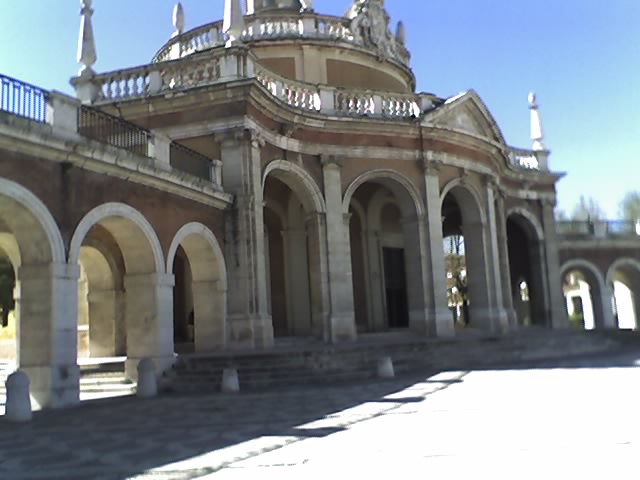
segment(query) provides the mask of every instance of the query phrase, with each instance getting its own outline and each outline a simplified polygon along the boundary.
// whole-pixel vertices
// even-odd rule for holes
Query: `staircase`
[[[179,355],[173,367],[163,375],[160,386],[163,391],[181,393],[212,392],[219,391],[224,368],[237,368],[242,390],[249,390],[333,383],[365,381],[376,377],[377,361],[384,356],[392,357],[396,373],[429,372],[491,367],[571,358],[632,348],[640,348],[640,335],[630,332],[614,332],[556,331],[528,329],[504,336],[490,335],[468,331],[461,332],[453,339],[417,339],[407,334],[362,336],[357,343],[346,345],[313,344],[288,346],[268,351],[210,355],[188,354]]]
[[[124,362],[120,361],[118,362],[84,365],[80,365],[80,396],[81,400],[87,400],[120,396],[135,394],[135,384],[126,379],[124,373]],[[15,365],[6,363],[0,363],[0,406],[4,406],[6,399],[6,388],[5,384],[8,376],[15,370]]]

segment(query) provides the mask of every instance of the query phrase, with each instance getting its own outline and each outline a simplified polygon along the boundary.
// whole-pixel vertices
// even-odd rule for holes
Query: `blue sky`
[[[560,209],[571,210],[581,194],[595,196],[610,217],[618,216],[618,203],[627,190],[640,190],[640,0],[622,0],[386,0],[393,23],[404,20],[419,90],[447,96],[472,88],[477,91],[490,108],[511,145],[530,147],[527,95],[530,90],[537,91],[553,170],[569,173],[558,186]],[[4,48],[0,49],[0,72],[43,87],[72,93],[67,80],[79,70],[75,60],[80,1],[74,0],[4,0],[2,4]],[[97,72],[146,63],[172,33],[171,16],[174,0],[94,0],[94,24],[98,53]],[[224,0],[183,0],[188,29],[222,17]],[[315,0],[314,8],[322,13],[343,14],[351,0]]]

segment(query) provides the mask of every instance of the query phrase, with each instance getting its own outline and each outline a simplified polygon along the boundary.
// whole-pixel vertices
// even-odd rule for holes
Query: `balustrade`
[[[531,150],[513,148],[509,148],[508,155],[512,165],[513,166],[518,169],[529,170],[540,170],[540,163],[537,156],[535,152]]]

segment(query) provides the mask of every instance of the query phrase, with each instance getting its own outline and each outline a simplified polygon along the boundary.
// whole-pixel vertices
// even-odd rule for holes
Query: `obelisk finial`
[[[174,6],[172,19],[175,30],[173,34],[174,37],[181,35],[184,31],[185,23],[185,19],[184,10],[180,1]]]
[[[225,5],[223,27],[223,32],[228,36],[227,47],[232,46],[237,44],[244,30],[245,26],[241,4],[241,0],[225,0]]]
[[[533,144],[532,149],[535,151],[542,151],[546,150],[544,143],[544,136],[541,119],[538,106],[536,94],[532,92],[530,93],[528,98],[529,102],[531,123],[531,137]]]
[[[92,16],[94,12],[92,8],[92,0],[81,0],[82,7],[80,12],[81,20],[79,36],[78,41],[77,60],[81,67],[79,73],[81,77],[91,76],[95,74],[92,68],[97,59],[92,23]]]

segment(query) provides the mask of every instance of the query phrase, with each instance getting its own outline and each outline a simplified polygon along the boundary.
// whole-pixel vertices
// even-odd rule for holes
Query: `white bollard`
[[[223,375],[221,388],[222,392],[229,393],[236,393],[240,391],[239,380],[237,369],[233,368],[228,368],[223,371]]]
[[[155,365],[153,361],[147,358],[140,361],[137,367],[138,374],[137,391],[137,396],[143,398],[148,398],[155,397],[158,392],[158,384],[156,374]]]
[[[19,370],[11,374],[6,381],[6,397],[5,416],[9,421],[16,422],[29,422],[32,418],[32,412],[30,396],[30,380],[26,373]]]
[[[389,356],[381,358],[378,362],[378,376],[381,378],[393,378],[395,375],[392,359]]]

